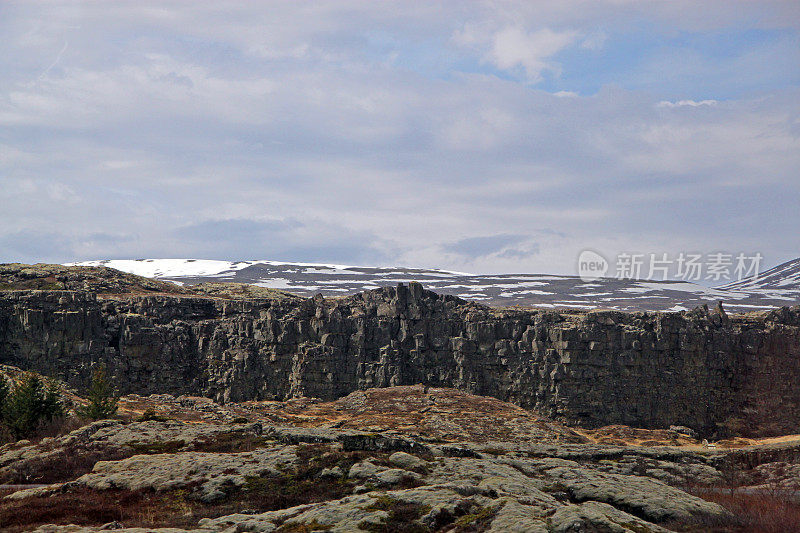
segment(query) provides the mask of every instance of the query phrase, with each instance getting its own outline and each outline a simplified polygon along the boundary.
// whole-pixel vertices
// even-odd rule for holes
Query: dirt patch
[[[416,385],[358,391],[332,402],[245,402],[240,407],[253,414],[264,417],[275,423],[282,423],[305,427],[329,427],[409,435],[435,442],[453,442],[467,440],[475,442],[514,441],[560,443],[584,443],[590,440],[571,429],[519,407],[493,398],[477,396],[453,389],[433,388]]]
[[[635,428],[623,425],[612,425],[590,430],[578,430],[596,444],[625,446],[626,445],[649,446],[679,446],[698,445],[699,441],[692,436],[668,429],[649,429]]]

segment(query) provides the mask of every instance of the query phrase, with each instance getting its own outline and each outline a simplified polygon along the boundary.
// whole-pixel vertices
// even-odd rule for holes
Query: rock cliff
[[[100,296],[92,290],[0,290],[0,362],[57,376],[78,388],[87,382],[92,364],[104,362],[124,393],[202,394],[224,402],[309,396],[330,400],[360,389],[415,384],[455,388],[508,401],[564,422],[589,427],[612,424],[646,427],[688,426],[706,435],[729,433],[764,435],[800,432],[800,307],[784,308],[767,313],[728,317],[721,309],[673,313],[584,312],[495,309],[427,291],[418,283],[382,288],[341,299],[255,298],[217,298],[189,292]]]

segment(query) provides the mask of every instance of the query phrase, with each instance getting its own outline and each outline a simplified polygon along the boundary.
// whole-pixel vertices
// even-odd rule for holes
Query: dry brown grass
[[[593,429],[582,429],[576,430],[598,444],[616,445],[665,446],[678,446],[697,445],[698,441],[690,436],[664,429],[648,429],[638,428],[622,425],[611,425]]]
[[[45,438],[62,436],[89,423],[91,421],[73,414],[68,416],[59,416],[47,421],[41,421],[32,434],[26,436],[25,440],[34,443],[38,442]],[[5,426],[0,425],[0,444],[12,443],[18,441]]]
[[[394,431],[400,434],[412,434],[438,442],[454,442],[467,440],[475,442],[522,441],[573,443],[584,443],[590,440],[574,430],[515,405],[494,398],[478,396],[454,389],[413,385],[371,389],[355,392],[331,402],[288,401],[284,402],[244,402],[241,406],[260,419],[267,419],[270,423],[309,427],[329,426],[345,429],[354,429],[372,432]]]
[[[0,530],[13,533],[31,530],[42,524],[70,524],[98,526],[113,521],[119,521],[127,527],[155,528],[160,527],[194,528],[200,518],[211,518],[241,512],[245,510],[261,512],[280,509],[297,505],[340,498],[352,493],[352,483],[337,479],[316,479],[287,474],[283,476],[275,476],[249,479],[245,490],[232,493],[227,499],[213,503],[204,503],[190,497],[192,487],[165,492],[113,490],[97,491],[85,488],[79,488],[45,497],[32,497],[21,500],[0,500]]]
[[[148,491],[130,491],[118,490],[96,491],[88,489],[80,489],[45,497],[33,497],[22,500],[0,500],[0,523],[4,532],[13,533],[29,531],[42,524],[53,524],[100,525],[117,520],[129,527],[153,528],[158,527],[194,527],[200,518],[220,516],[240,511],[244,508],[235,502],[225,502],[218,505],[206,505],[186,498],[186,491],[181,490],[159,493]]]
[[[800,491],[775,486],[756,490],[743,487],[719,487],[689,488],[688,491],[706,500],[720,504],[732,513],[732,519],[719,523],[703,522],[677,528],[682,531],[718,533],[789,533],[800,531]]]
[[[91,471],[97,461],[106,460],[117,460],[127,458],[136,452],[116,449],[99,449],[78,452],[74,450],[61,450],[56,453],[42,456],[38,458],[27,461],[4,476],[0,477],[0,483],[9,484],[48,484],[73,480]]]
[[[198,440],[190,444],[190,449],[194,451],[204,452],[227,453],[249,452],[255,449],[267,446],[274,443],[275,441],[265,437],[248,433],[234,432],[215,435],[212,437]]]

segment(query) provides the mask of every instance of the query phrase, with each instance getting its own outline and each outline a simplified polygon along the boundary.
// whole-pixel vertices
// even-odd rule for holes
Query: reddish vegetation
[[[218,405],[206,398],[187,397],[191,402],[172,402],[132,395],[120,399],[120,415],[136,420],[143,412],[152,411],[165,418],[190,422],[205,422],[210,413],[225,414],[241,423],[246,421],[303,427],[330,427],[421,436],[435,441],[512,441],[566,443],[587,443],[591,440],[570,428],[512,404],[494,398],[478,396],[454,389],[426,387],[415,385],[357,391],[335,401],[325,402],[312,398],[295,398],[284,401],[256,401]]]
[[[735,518],[729,524],[703,524],[687,530],[692,532],[725,533],[788,533],[800,530],[800,495],[799,491],[776,488],[755,491],[738,488],[715,487],[714,488],[693,489],[689,491],[707,500],[720,504],[731,512]]]
[[[55,524],[98,525],[118,520],[129,527],[194,527],[199,518],[206,516],[218,516],[238,511],[241,507],[228,503],[216,506],[203,505],[186,499],[184,490],[158,494],[147,491],[136,492],[115,490],[97,491],[83,489],[47,497],[35,497],[14,501],[3,500],[0,504],[0,523],[3,527],[3,531],[11,533],[29,531],[39,525],[49,523]]]
[[[540,441],[570,443],[589,442],[586,438],[565,426],[509,403],[494,398],[477,396],[453,389],[435,388],[416,385],[358,391],[332,402],[291,401],[287,402],[250,402],[241,405],[272,421],[307,427],[324,426],[382,432],[391,431],[403,434],[414,434],[431,439],[445,441]]]
[[[611,425],[591,430],[581,430],[581,432],[589,437],[598,444],[618,445],[669,446],[698,445],[698,440],[684,434],[664,429],[648,429],[634,428],[623,425]]]
[[[101,449],[97,450],[76,452],[71,450],[61,452],[26,462],[24,469],[15,470],[13,477],[0,478],[0,482],[11,484],[46,484],[69,481],[91,471],[97,461],[104,460],[117,460],[133,455],[134,451],[127,453],[120,451]]]

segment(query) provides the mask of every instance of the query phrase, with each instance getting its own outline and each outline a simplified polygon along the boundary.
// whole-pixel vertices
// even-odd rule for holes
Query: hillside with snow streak
[[[587,282],[576,276],[533,274],[501,274],[479,275],[443,270],[400,267],[377,267],[330,264],[282,262],[265,260],[227,261],[192,259],[89,260],[70,265],[105,266],[139,275],[182,284],[194,284],[204,282],[237,282],[284,290],[303,296],[312,296],[319,293],[328,296],[340,296],[380,287],[415,281],[436,292],[453,295],[491,305],[504,307],[517,305],[528,307],[593,309],[598,308],[631,311],[674,311],[687,310],[703,304],[714,305],[721,300],[729,311],[740,313],[800,304],[800,259],[788,262],[763,273],[757,280],[747,280],[715,288],[684,281],[658,281],[603,278]]]

